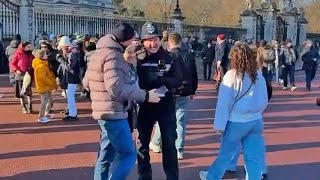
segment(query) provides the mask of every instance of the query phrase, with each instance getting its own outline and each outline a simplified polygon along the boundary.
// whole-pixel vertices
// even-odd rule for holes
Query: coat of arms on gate
[[[153,34],[155,30],[155,27],[150,23],[148,24],[147,25],[147,30],[149,34]]]

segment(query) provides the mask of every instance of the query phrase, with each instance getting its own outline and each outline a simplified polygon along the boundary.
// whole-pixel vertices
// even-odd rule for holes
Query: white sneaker
[[[66,92],[64,91],[62,91],[61,96],[63,96],[64,98],[68,97],[66,95]]]
[[[152,151],[156,153],[160,153],[161,151],[161,147],[153,144],[154,143],[150,142],[149,147]]]
[[[183,152],[178,152],[177,155],[178,160],[182,160],[183,158]]]
[[[283,87],[283,90],[287,90],[289,88],[287,87]]]
[[[294,91],[298,88],[294,86],[292,88],[291,86],[291,91]]]
[[[199,174],[201,180],[207,180],[207,173],[209,172],[205,171],[200,171]]]
[[[284,80],[283,79],[279,79],[279,83],[282,84],[284,83]]]
[[[39,121],[37,122],[42,123],[47,123],[51,121],[46,117],[43,117],[37,120]]]

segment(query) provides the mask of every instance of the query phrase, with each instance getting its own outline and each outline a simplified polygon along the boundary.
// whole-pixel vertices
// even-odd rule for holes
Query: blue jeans
[[[78,116],[77,115],[77,111],[76,104],[75,95],[77,88],[78,85],[76,84],[68,84],[67,91],[67,104],[69,112],[69,116],[74,117]]]
[[[125,180],[134,166],[136,158],[136,154],[134,148],[129,126],[127,120],[123,118],[123,120],[98,120],[101,129],[100,140],[100,149],[97,159],[94,172],[94,180]],[[109,169],[112,162],[112,169],[109,177]]]
[[[241,146],[240,144],[235,150],[234,156],[231,161],[231,162],[228,167],[227,170],[232,171],[236,171],[237,169],[237,165],[240,154]],[[261,174],[267,174],[267,170],[265,158],[265,152],[263,156],[262,156],[260,160],[261,164],[262,170]]]
[[[187,119],[185,118],[185,114],[189,100],[189,96],[185,96],[187,97],[180,97],[176,98],[176,109],[177,129],[177,138],[175,143],[176,145],[176,147],[179,152],[183,152],[185,139],[186,133],[186,125]],[[154,135],[152,139],[152,143],[157,146],[160,146],[161,144],[161,135],[159,125],[157,122],[155,125],[155,131]]]
[[[220,180],[223,176],[235,154],[235,149],[239,148],[239,144],[243,145],[242,146],[246,171],[246,180],[261,180],[261,175],[262,169],[261,165],[260,160],[264,153],[264,143],[262,134],[263,132],[263,124],[262,119],[244,123],[232,122],[228,122],[226,129],[223,135],[218,155],[216,159],[208,169],[207,180]]]

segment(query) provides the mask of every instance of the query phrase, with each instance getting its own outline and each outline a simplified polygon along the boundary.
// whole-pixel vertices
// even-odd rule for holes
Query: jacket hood
[[[39,58],[34,58],[32,62],[32,67],[35,69],[37,66],[42,65],[46,65],[47,63],[47,61],[43,60],[42,60]]]
[[[15,40],[13,40],[11,41],[9,46],[12,48],[18,48],[19,44],[19,41]]]
[[[24,53],[24,50],[22,46],[22,43],[18,46],[17,51],[19,53]]]
[[[101,38],[100,39],[97,43],[96,48],[98,49],[107,48],[114,49],[123,53],[124,51],[124,47],[118,42],[116,40],[115,36],[111,34],[108,34],[106,35]]]

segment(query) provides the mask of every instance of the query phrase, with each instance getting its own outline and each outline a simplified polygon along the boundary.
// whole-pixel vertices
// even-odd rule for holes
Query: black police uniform
[[[161,87],[163,85],[169,90],[158,104],[144,102],[140,107],[138,117],[138,124],[139,138],[141,145],[138,150],[144,157],[138,156],[138,166],[139,180],[152,180],[152,172],[150,163],[149,146],[151,136],[154,124],[158,121],[160,128],[162,138],[163,166],[165,172],[168,180],[178,180],[179,176],[178,168],[177,151],[175,145],[175,141],[177,137],[176,128],[175,105],[175,101],[173,96],[174,90],[181,86],[182,80],[181,72],[177,66],[176,62],[169,53],[161,47],[156,54],[147,55],[145,59],[138,62],[137,71],[139,79],[139,84],[141,89],[149,90]],[[171,66],[169,71],[163,73],[163,77],[160,72],[163,68],[164,64],[167,66]],[[145,32],[144,34],[149,33]]]

